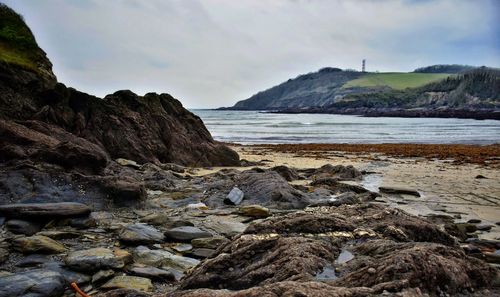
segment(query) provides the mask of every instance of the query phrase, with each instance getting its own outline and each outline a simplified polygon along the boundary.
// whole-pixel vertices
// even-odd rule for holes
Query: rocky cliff
[[[158,165],[173,163],[188,166],[226,166],[239,164],[239,155],[220,143],[215,142],[199,117],[186,110],[179,101],[167,94],[150,93],[140,97],[130,91],[119,91],[104,98],[98,98],[58,83],[52,71],[52,64],[37,44],[30,30],[19,15],[4,5],[0,6],[0,204],[17,201],[73,200],[84,201],[91,200],[95,202],[110,198],[123,200],[144,198],[143,181],[123,173],[114,161],[119,158],[130,159],[140,164],[151,163]]]

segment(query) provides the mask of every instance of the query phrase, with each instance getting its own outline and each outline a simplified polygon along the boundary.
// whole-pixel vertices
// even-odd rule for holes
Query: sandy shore
[[[423,195],[419,198],[405,195],[385,195],[379,200],[388,205],[402,209],[412,214],[424,216],[431,214],[447,215],[453,217],[456,222],[465,222],[471,219],[480,219],[482,224],[495,225],[490,232],[477,232],[480,238],[495,239],[500,238],[500,226],[496,225],[500,220],[500,171],[497,163],[500,156],[499,146],[427,145],[346,145],[274,145],[250,146],[232,145],[231,147],[239,153],[241,158],[255,162],[264,161],[260,167],[270,167],[282,165],[298,168],[318,167],[328,163],[346,165],[352,165],[361,170],[372,172],[364,177],[360,185],[377,192],[379,186],[401,186],[418,190]],[[219,168],[199,170],[198,174],[206,174]],[[482,176],[487,178],[476,178]],[[308,181],[298,181],[304,183]]]

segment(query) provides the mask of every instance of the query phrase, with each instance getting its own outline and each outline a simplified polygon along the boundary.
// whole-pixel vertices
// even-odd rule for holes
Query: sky
[[[101,97],[121,89],[129,89],[141,95],[149,92],[168,93],[177,98],[188,108],[211,108],[227,106],[296,76],[326,67],[360,69],[362,59],[367,59],[367,71],[411,71],[418,67],[436,64],[459,64],[500,66],[500,0],[372,0],[271,0],[49,0],[0,0],[23,15],[40,45],[54,65],[53,69],[59,81],[77,89]]]

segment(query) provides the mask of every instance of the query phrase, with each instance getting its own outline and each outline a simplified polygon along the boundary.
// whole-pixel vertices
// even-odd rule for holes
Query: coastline
[[[427,218],[436,217],[448,217],[458,223],[465,223],[472,219],[480,219],[481,223],[493,226],[489,232],[478,231],[475,235],[482,239],[492,239],[497,240],[500,236],[499,216],[500,212],[500,145],[481,146],[477,145],[385,144],[316,144],[242,145],[225,143],[240,154],[241,159],[258,163],[258,167],[269,168],[282,165],[299,169],[320,167],[326,164],[352,166],[366,173],[359,185],[377,193],[380,186],[391,186],[415,189],[422,195],[418,198],[407,195],[385,195],[377,201],[384,205],[403,210],[411,214]],[[223,168],[214,167],[197,170],[197,175],[203,175],[218,171]],[[298,185],[304,185],[311,181],[303,180],[294,182]],[[234,167],[238,170],[246,170],[250,167]]]

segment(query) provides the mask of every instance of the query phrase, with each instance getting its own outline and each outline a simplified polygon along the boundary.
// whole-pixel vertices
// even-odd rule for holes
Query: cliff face
[[[5,6],[1,6],[0,11],[2,18],[0,32],[21,32],[25,38],[21,41],[8,34],[0,34],[0,45],[9,51],[9,54],[0,56],[0,119],[5,120],[0,135],[2,139],[1,151],[9,151],[10,157],[27,158],[39,153],[34,149],[25,150],[25,145],[10,137],[12,131],[6,131],[10,126],[6,123],[12,122],[36,133],[40,133],[55,140],[50,143],[57,146],[66,143],[99,148],[107,159],[126,158],[140,162],[165,163],[170,162],[193,166],[238,165],[238,155],[228,148],[215,142],[199,117],[186,110],[179,101],[167,94],[158,94],[150,93],[142,97],[128,91],[119,91],[102,99],[78,91],[58,83],[51,69],[52,65],[44,53],[36,44],[30,30],[20,16]],[[65,131],[58,134],[54,131]],[[55,149],[51,147],[44,149]]]

